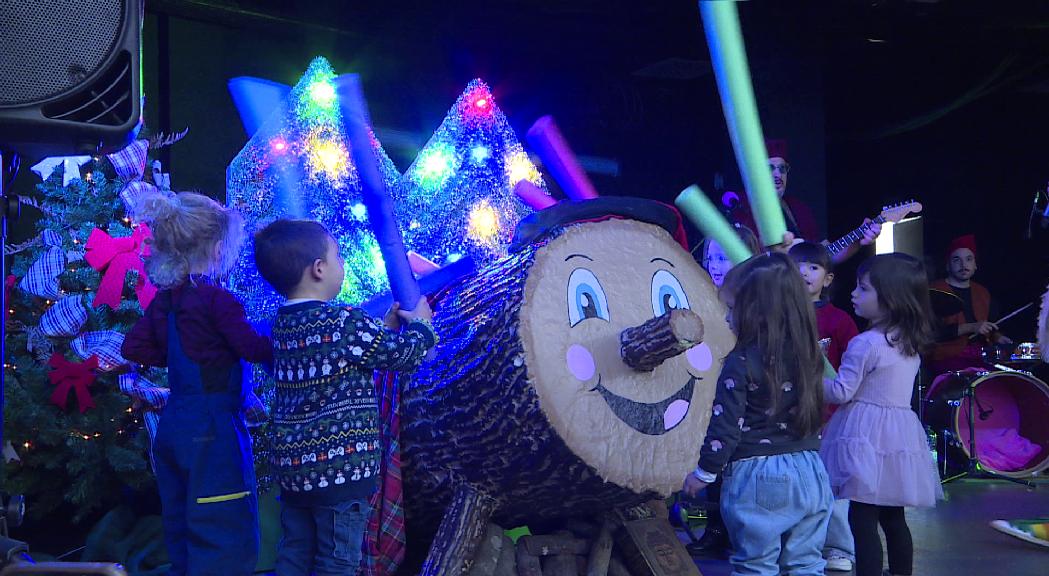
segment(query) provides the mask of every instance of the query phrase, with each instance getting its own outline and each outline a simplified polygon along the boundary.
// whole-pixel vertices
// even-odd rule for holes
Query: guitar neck
[[[865,224],[853,230],[844,236],[826,246],[833,256],[845,250],[854,243],[860,241],[863,237],[865,232],[870,229],[874,223],[882,224],[886,221],[880,214],[874,221]]]

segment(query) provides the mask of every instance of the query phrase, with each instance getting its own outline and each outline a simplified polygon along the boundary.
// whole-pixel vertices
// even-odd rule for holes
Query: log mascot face
[[[536,393],[547,417],[569,448],[606,480],[639,492],[653,490],[665,495],[679,488],[683,477],[696,466],[721,364],[734,342],[711,279],[665,229],[654,224],[621,218],[575,224],[538,251],[525,287],[520,319],[522,340]],[[621,357],[621,332],[667,313],[674,309],[690,309],[703,321],[704,341],[665,361],[649,372],[630,368]]]
[[[677,213],[666,205],[638,199],[608,197],[556,205],[521,220],[509,255],[448,285],[435,300],[434,327],[441,339],[432,357],[412,376],[402,395],[401,440],[409,526],[434,526],[453,493],[465,486],[499,500],[493,517],[506,526],[542,519],[600,513],[614,507],[630,506],[675,491],[697,462],[721,363],[735,342],[710,278],[674,238],[681,222]],[[679,345],[679,333],[647,329],[666,321],[671,325],[681,317],[694,328],[691,348]],[[621,346],[623,332],[639,348]],[[620,356],[625,349],[644,351],[643,355]],[[648,362],[635,370],[639,356]]]

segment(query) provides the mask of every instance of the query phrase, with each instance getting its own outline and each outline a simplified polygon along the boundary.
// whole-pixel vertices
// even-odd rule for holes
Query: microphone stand
[[[0,311],[3,315],[0,324],[0,356],[6,369],[7,358],[6,343],[6,329],[9,312],[8,307],[6,285],[7,273],[7,262],[6,247],[8,218],[17,219],[20,211],[20,204],[17,196],[7,196],[4,189],[7,177],[4,168],[4,154],[0,150],[0,244],[5,248],[5,252],[0,258],[0,279],[4,284],[4,289],[0,291]],[[8,538],[8,523],[16,526],[20,524],[24,510],[24,499],[21,495],[11,496],[0,492],[0,551],[0,568],[14,561],[24,561],[29,553],[27,543]],[[4,392],[4,378],[0,378],[0,449],[4,445],[3,434]],[[8,158],[12,164],[11,177],[12,181],[17,165],[17,156]]]

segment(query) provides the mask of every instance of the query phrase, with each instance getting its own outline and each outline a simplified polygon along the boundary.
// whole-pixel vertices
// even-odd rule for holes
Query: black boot
[[[720,513],[711,510],[708,517],[708,522],[700,541],[687,545],[687,549],[691,556],[723,559],[727,557],[731,547],[727,531],[721,519]]]

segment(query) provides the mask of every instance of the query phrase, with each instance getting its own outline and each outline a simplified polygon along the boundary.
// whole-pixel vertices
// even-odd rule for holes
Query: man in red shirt
[[[975,236],[969,234],[953,239],[947,251],[947,277],[931,283],[929,288],[956,295],[962,303],[962,311],[948,317],[940,318],[940,327],[937,343],[927,357],[932,375],[982,365],[982,349],[985,344],[1011,344],[1012,340],[1000,332],[997,325],[990,319],[999,317],[997,304],[985,287],[972,279],[977,269]]]
[[[779,197],[788,231],[793,234],[796,242],[803,240],[817,242],[823,237],[812,211],[800,198],[787,194],[788,176],[791,168],[788,160],[787,141],[774,139],[766,141],[766,147],[769,158],[769,166],[776,191]],[[862,241],[832,256],[833,262],[838,263],[845,261],[859,250],[859,245],[866,245],[872,243],[880,233],[881,225],[873,222],[871,227],[865,232]],[[749,203],[744,195],[732,213],[733,219],[752,230],[758,231]]]

